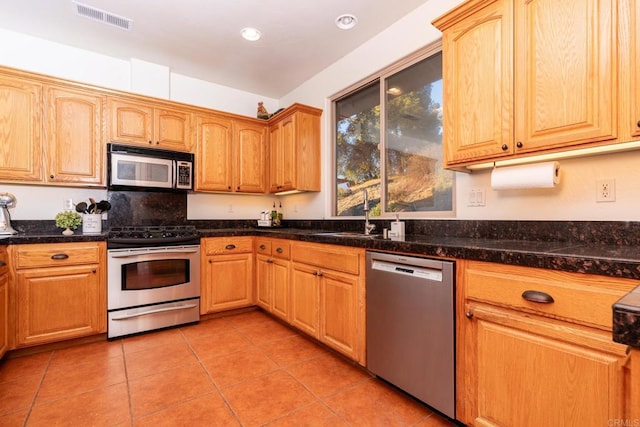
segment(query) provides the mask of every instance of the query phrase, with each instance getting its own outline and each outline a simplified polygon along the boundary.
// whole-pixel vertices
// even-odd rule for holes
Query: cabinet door
[[[253,291],[253,255],[249,253],[227,255],[219,255],[208,257],[206,262],[203,289],[202,314],[235,308],[246,307],[254,304]]]
[[[250,193],[265,193],[267,188],[266,161],[266,139],[267,127],[250,123],[236,122],[235,131],[235,191]]]
[[[134,143],[139,144],[149,145],[153,144],[154,121],[153,108],[150,106],[112,98],[108,100],[109,109],[110,131],[109,138],[110,142]]]
[[[616,17],[613,0],[536,0],[515,2],[515,82],[516,128],[517,152],[525,152],[548,148],[561,147],[616,138],[617,84],[617,52]]]
[[[41,155],[42,149],[42,116],[41,109],[42,89],[41,85],[22,80],[8,78],[0,76],[0,179],[12,181],[30,181],[35,182],[43,180]]]
[[[271,311],[273,295],[272,294],[272,266],[273,262],[268,256],[260,255],[256,255],[256,304],[268,311]]]
[[[272,274],[271,278],[272,294],[271,312],[276,315],[285,320],[289,320],[289,302],[290,262],[285,260],[274,258],[271,266]]]
[[[47,181],[58,183],[79,183],[99,185],[104,184],[102,167],[103,163],[103,139],[104,97],[87,92],[65,88],[49,87],[47,91],[46,102],[46,110],[47,168]]]
[[[191,151],[192,147],[191,140],[191,114],[184,111],[163,108],[154,110],[154,142],[156,147],[167,149],[182,151]]]
[[[629,8],[629,18],[630,46],[625,53],[630,56],[630,65],[629,69],[631,89],[630,91],[631,105],[630,117],[619,117],[625,123],[627,128],[631,127],[631,135],[634,137],[640,137],[640,27],[640,0],[631,0],[627,2],[621,2],[619,2],[620,7],[625,7],[627,3]],[[621,96],[626,96],[622,93]]]
[[[282,170],[280,166],[282,162],[281,158],[282,154],[282,133],[280,125],[278,124],[271,127],[269,131],[269,192],[274,193],[281,191],[282,175]]]
[[[276,192],[287,191],[295,189],[297,172],[296,155],[296,147],[295,114],[289,116],[281,121],[278,125],[271,128],[270,151],[270,192]]]
[[[477,412],[472,420],[465,420],[475,425],[492,426],[544,426],[548,425],[597,426],[607,425],[612,420],[625,418],[624,405],[627,383],[624,365],[625,347],[611,342],[609,333],[598,331],[590,332],[584,329],[525,317],[499,308],[469,303],[467,312],[472,313],[473,345],[466,350],[476,375],[466,377],[471,384],[476,383],[472,393],[477,400]]]
[[[8,291],[8,274],[0,274],[0,359],[9,350],[9,332],[8,328],[9,316]]]
[[[358,281],[357,277],[323,270],[321,274],[320,313],[321,324],[320,329],[320,339],[327,344],[357,361],[357,339],[358,334],[357,321],[357,297]]]
[[[293,262],[291,270],[291,307],[290,320],[292,325],[314,337],[319,339],[319,282],[317,269],[306,265]]]
[[[443,146],[447,165],[487,158],[493,158],[513,153],[513,52],[512,1],[501,0],[492,2],[457,22],[443,32],[443,55],[444,123]]]
[[[99,269],[97,265],[18,270],[16,277],[17,321],[16,320],[18,346],[38,344],[106,332],[106,303],[105,286],[100,277]]]
[[[196,170],[196,190],[205,191],[232,191],[232,138],[233,132],[231,120],[212,116],[204,116],[198,115],[196,119],[196,134],[197,154],[196,159],[197,163]]]

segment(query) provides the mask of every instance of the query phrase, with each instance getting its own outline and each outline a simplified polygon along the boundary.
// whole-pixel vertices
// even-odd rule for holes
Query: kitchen
[[[490,191],[490,171],[481,171],[470,174],[457,174],[456,195],[456,220],[554,221],[608,221],[633,222],[638,208],[634,192],[634,184],[637,180],[636,152],[562,160],[562,185],[554,189],[505,194]],[[428,23],[455,6],[458,2],[431,2],[426,3],[388,29],[378,38],[371,40],[292,92],[277,100],[262,97],[270,112],[298,101],[330,111],[326,97],[376,69],[403,56],[440,37],[440,33]],[[91,65],[94,55],[2,30],[2,36],[13,42],[3,44],[2,57],[5,65],[53,74],[61,74],[72,79],[114,87],[113,79],[129,72],[128,65],[102,56],[98,65]],[[90,197],[100,200],[106,197],[105,190],[63,189],[52,187],[28,187],[7,185],[1,189],[19,195],[19,204],[10,212],[15,220],[51,220],[65,199],[84,200]],[[188,197],[188,218],[195,220],[255,218],[264,205],[264,196],[229,196],[191,193]],[[151,75],[157,75],[159,81],[171,80],[171,98],[195,105],[207,105],[212,101],[202,99],[206,93],[208,98],[217,98],[211,93],[221,89],[186,77],[171,74],[163,67],[131,60],[132,82],[142,80],[135,72],[144,70],[146,80]],[[282,197],[285,218],[294,220],[329,219],[329,195],[327,191]],[[253,116],[257,97],[228,90],[234,96],[222,110]],[[611,203],[594,203],[595,179],[614,178],[616,183],[616,201]],[[32,65],[33,59],[25,57],[23,52],[47,52],[54,48],[57,55],[67,58],[68,68],[54,69],[59,65],[42,60]],[[330,187],[330,148],[323,138],[323,190]],[[467,206],[467,195],[472,188],[486,188],[485,206]],[[322,135],[331,135],[329,117],[323,115]],[[137,90],[120,82],[122,90]],[[239,106],[241,99],[246,101],[244,105]],[[106,74],[105,69],[114,70]]]

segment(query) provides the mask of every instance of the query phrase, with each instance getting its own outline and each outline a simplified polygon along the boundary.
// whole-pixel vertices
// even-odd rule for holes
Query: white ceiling
[[[166,66],[173,72],[274,98],[280,98],[320,71],[325,68],[428,0],[190,0],[77,0],[82,3],[133,20],[132,31],[123,30],[76,15],[72,0],[0,0],[0,27],[126,60],[134,58]],[[359,21],[354,29],[346,31],[337,28],[334,19],[345,12],[356,15]],[[262,40],[252,43],[240,38],[240,30],[248,26],[257,27],[263,34]]]

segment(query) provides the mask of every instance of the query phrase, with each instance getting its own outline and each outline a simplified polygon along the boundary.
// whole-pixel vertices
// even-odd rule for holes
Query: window
[[[334,216],[354,216],[363,215],[364,189],[369,193],[371,215],[390,215],[402,212],[404,216],[428,217],[433,216],[452,216],[453,210],[454,172],[442,169],[442,53],[431,48],[414,58],[372,77],[354,89],[334,98],[335,128],[335,159]]]

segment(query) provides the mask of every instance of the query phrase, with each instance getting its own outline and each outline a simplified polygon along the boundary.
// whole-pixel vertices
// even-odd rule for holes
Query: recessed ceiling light
[[[356,25],[358,21],[356,17],[354,15],[350,14],[343,14],[336,18],[335,22],[338,27],[338,28],[347,30],[352,28]]]
[[[251,41],[256,41],[260,39],[261,37],[261,32],[258,30],[254,28],[250,27],[246,27],[241,30],[241,34],[244,39]]]

